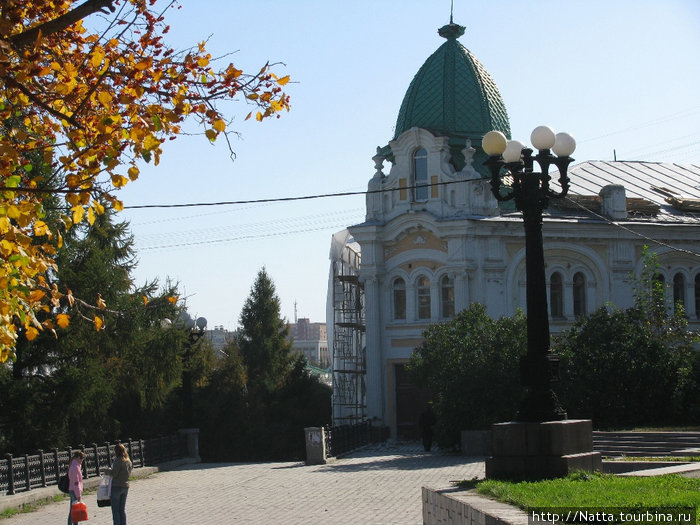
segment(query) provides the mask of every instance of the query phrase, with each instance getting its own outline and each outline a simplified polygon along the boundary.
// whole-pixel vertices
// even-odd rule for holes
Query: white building
[[[393,139],[373,157],[376,171],[369,181],[365,221],[333,236],[328,325],[334,360],[334,418],[338,423],[368,418],[389,428],[392,437],[414,437],[416,419],[428,394],[417,390],[406,377],[404,366],[429,324],[447,320],[474,301],[485,304],[491,317],[509,316],[525,306],[525,246],[521,214],[498,204],[491,193],[483,163],[486,157],[480,146],[482,136],[493,128],[510,135],[507,114],[495,84],[481,64],[457,41],[464,29],[454,23],[439,29],[446,42],[425,62],[410,85],[401,106]],[[669,285],[669,301],[684,302],[692,327],[700,325],[700,166],[635,162],[589,161],[570,167],[571,188],[569,198],[551,202],[545,216],[543,230],[551,330],[555,332],[569,326],[575,318],[609,303],[622,307],[632,306],[633,293],[630,275],[640,272],[642,248],[646,245],[659,254],[660,274]]]

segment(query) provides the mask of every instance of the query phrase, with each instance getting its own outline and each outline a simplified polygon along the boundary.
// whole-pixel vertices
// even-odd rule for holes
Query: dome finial
[[[465,27],[454,23],[453,19],[454,1],[455,0],[451,0],[450,23],[438,29],[438,33],[440,36],[449,40],[454,40],[462,36],[465,31]]]
[[[438,33],[440,36],[449,40],[455,40],[460,37],[465,33],[465,27],[455,23],[451,20],[449,24],[442,27],[438,29]]]

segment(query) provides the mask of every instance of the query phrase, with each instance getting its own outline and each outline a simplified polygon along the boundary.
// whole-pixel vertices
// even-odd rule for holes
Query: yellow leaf
[[[73,224],[77,224],[81,222],[83,220],[85,211],[83,207],[81,206],[73,206],[75,207],[71,208],[72,212],[72,220]]]
[[[102,298],[101,294],[98,293],[97,306],[101,309],[106,309],[106,303]]]
[[[29,299],[31,303],[36,302],[40,300],[45,296],[45,292],[44,292],[40,290],[31,290],[30,295]]]
[[[226,129],[226,124],[222,119],[218,119],[213,122],[213,128],[218,132],[222,132]]]
[[[51,232],[49,232],[49,230],[48,226],[44,221],[38,220],[34,223],[34,234],[37,236],[41,236],[46,235]]]
[[[18,219],[20,216],[20,210],[15,206],[14,205],[10,205],[7,209],[6,214],[9,218],[14,219]]]
[[[148,300],[147,296],[144,295],[143,294],[142,299],[144,303],[144,305],[147,305],[148,304]]]
[[[261,112],[259,110],[256,114],[256,120],[260,122],[261,121],[263,120],[263,116]]]
[[[56,316],[56,321],[59,327],[60,327],[64,329],[68,327],[70,323],[70,315],[62,313]]]
[[[128,175],[130,180],[135,181],[138,177],[140,172],[138,168],[135,166],[133,166],[128,169]]]
[[[211,129],[207,129],[205,133],[206,137],[212,142],[216,140],[217,135],[215,131]]]
[[[175,304],[177,302],[178,298],[175,296],[170,296],[169,295],[168,300],[171,304]]]
[[[256,93],[252,93],[248,95],[247,94],[247,98],[251,100],[257,100],[259,97],[260,96]]]
[[[91,207],[87,209],[88,223],[91,225],[93,225],[95,221],[95,215],[94,211],[92,207]]]
[[[125,176],[115,174],[111,176],[112,185],[113,184],[116,188],[120,188],[124,186],[128,183],[128,180]]]
[[[37,337],[39,333],[37,329],[33,327],[29,327],[26,331],[26,339],[29,341],[33,341]]]
[[[277,80],[277,83],[282,86],[286,85],[289,81],[290,80],[290,76],[288,75]]]
[[[160,141],[156,137],[152,135],[148,135],[144,140],[143,143],[143,147],[148,151],[150,151],[160,146]]]
[[[104,323],[102,319],[99,316],[95,315],[94,320],[94,322],[95,330],[99,332],[102,328]]]
[[[112,98],[111,94],[109,92],[105,91],[100,91],[98,94],[98,99],[102,104],[103,106],[107,107],[111,104]]]

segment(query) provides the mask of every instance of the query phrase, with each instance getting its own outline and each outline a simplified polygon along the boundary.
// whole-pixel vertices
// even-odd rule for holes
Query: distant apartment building
[[[325,323],[313,323],[307,318],[299,318],[296,323],[289,323],[288,339],[292,341],[293,351],[303,354],[310,365],[324,369],[330,367],[330,357]]]
[[[222,326],[215,326],[213,330],[211,329],[205,331],[205,338],[210,341],[218,356],[223,356],[222,351],[226,344],[232,340],[236,332],[227,330]]]

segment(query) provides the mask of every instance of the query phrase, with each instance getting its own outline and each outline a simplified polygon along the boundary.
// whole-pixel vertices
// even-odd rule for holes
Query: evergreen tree
[[[239,342],[241,354],[246,365],[248,378],[248,388],[258,388],[265,392],[273,391],[282,385],[286,376],[293,367],[292,343],[287,340],[288,327],[286,321],[280,317],[280,301],[276,294],[274,284],[264,268],[259,271],[248,298],[245,303],[240,316],[241,329]]]
[[[211,375],[209,384],[202,392],[200,404],[202,440],[207,446],[203,451],[208,460],[285,460],[302,458],[305,452],[304,427],[329,424],[331,416],[331,390],[309,374],[305,369],[306,361],[301,354],[293,355],[291,342],[286,339],[288,331],[287,323],[280,317],[280,301],[276,295],[274,283],[263,268],[258,274],[240,315],[241,326],[238,338],[225,349],[227,356]]]
[[[4,440],[2,448],[20,453],[35,449],[123,438],[125,433],[142,436],[158,432],[154,425],[153,411],[161,407],[181,379],[181,364],[177,331],[162,329],[161,320],[177,316],[177,306],[167,299],[175,292],[171,289],[159,293],[156,282],[134,289],[130,273],[134,265],[133,242],[126,223],[114,223],[112,212],[97,216],[92,225],[81,225],[66,236],[63,247],[57,252],[60,271],[46,276],[48,286],[56,284],[73,292],[73,306],[64,301],[46,316],[66,315],[71,317],[71,324],[63,330],[56,325],[54,333],[44,330],[35,340],[19,339],[15,362],[0,369],[0,396],[11,401],[0,416]],[[96,331],[94,317],[100,317],[102,330]]]

